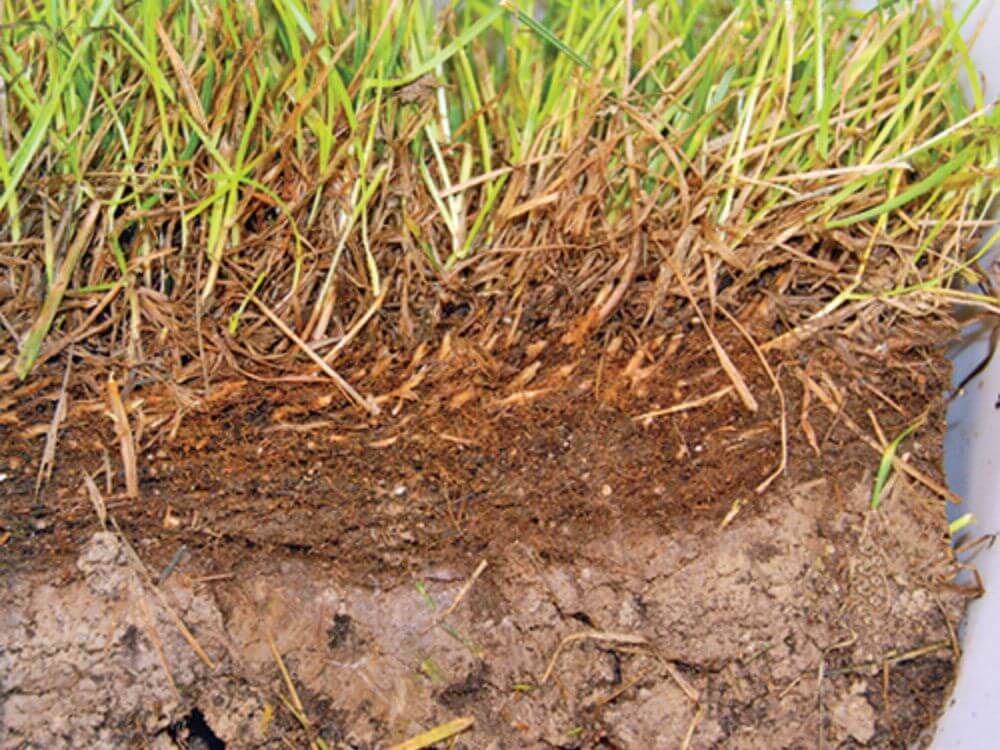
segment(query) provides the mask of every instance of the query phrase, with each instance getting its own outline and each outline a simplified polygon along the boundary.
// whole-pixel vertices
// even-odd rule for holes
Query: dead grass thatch
[[[536,19],[515,3],[463,3],[436,17],[430,3],[263,0],[259,2],[8,2],[0,4],[0,323],[0,378],[7,387],[60,357],[126,372],[125,396],[135,383],[166,383],[179,409],[206,398],[229,373],[262,380],[332,380],[346,401],[372,414],[433,389],[427,363],[455,358],[489,372],[489,360],[512,348],[528,352],[527,367],[506,397],[529,400],[547,387],[530,367],[540,347],[576,348],[597,336],[663,342],[698,317],[745,407],[756,400],[712,334],[717,314],[745,324],[763,353],[827,331],[852,333],[950,317],[956,301],[993,314],[1000,306],[969,253],[987,219],[998,146],[997,116],[973,79],[965,97],[959,84],[970,68],[960,19],[932,10],[929,3],[861,14],[839,2],[607,3],[561,0]]]

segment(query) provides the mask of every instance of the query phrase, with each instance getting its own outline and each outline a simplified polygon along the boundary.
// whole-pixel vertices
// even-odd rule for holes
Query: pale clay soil
[[[343,580],[332,562],[286,557],[248,563],[217,580],[201,581],[178,567],[157,597],[113,532],[95,533],[61,580],[50,571],[5,574],[0,583],[0,748],[307,748],[309,738],[281,702],[287,692],[267,637],[271,633],[314,729],[333,748],[384,748],[452,718],[471,715],[476,723],[454,743],[456,748],[715,748],[900,747],[943,703],[953,668],[952,628],[962,614],[963,600],[944,585],[956,572],[940,540],[946,532],[941,504],[898,477],[877,514],[868,511],[870,482],[840,494],[825,480],[773,489],[725,527],[704,520],[666,538],[609,522],[606,537],[580,547],[574,565],[546,561],[526,544],[514,543],[489,563],[443,624],[438,617],[455,599],[474,570],[439,568],[387,588],[383,582]],[[210,670],[183,636],[162,602],[173,607],[215,666]],[[576,633],[583,636],[565,643],[545,684],[540,684],[561,641]],[[131,539],[141,558],[144,540]]]

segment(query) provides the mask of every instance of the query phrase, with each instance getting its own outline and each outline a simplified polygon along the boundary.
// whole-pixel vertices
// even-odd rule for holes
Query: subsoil
[[[741,403],[700,327],[647,353],[611,339],[572,354],[528,345],[502,365],[441,378],[432,400],[397,385],[376,421],[347,408],[328,384],[227,380],[178,409],[177,383],[130,383],[124,395],[139,446],[139,498],[125,497],[119,443],[95,378],[73,377],[52,478],[36,496],[36,477],[63,373],[53,365],[7,400],[0,451],[0,748],[276,748],[324,742],[331,748],[385,748],[456,717],[471,717],[473,726],[439,748],[731,748],[908,747],[925,740],[948,696],[958,655],[954,632],[967,598],[957,587],[942,498],[903,472],[894,472],[875,512],[870,507],[880,431],[889,440],[923,414],[924,422],[900,449],[901,458],[932,481],[942,482],[943,397],[950,369],[930,334],[854,343],[822,338],[765,357],[781,391],[740,333],[720,326],[719,337],[759,403],[756,412]],[[675,412],[647,419],[642,415],[679,404]]]

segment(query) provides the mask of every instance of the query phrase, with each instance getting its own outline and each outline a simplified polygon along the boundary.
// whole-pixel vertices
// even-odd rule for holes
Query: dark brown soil
[[[462,364],[437,372],[433,400],[398,386],[376,421],[344,410],[325,384],[226,383],[178,412],[178,385],[136,384],[125,393],[139,444],[140,499],[127,499],[112,425],[85,378],[74,384],[52,481],[34,501],[34,482],[62,376],[57,371],[7,400],[0,457],[0,566],[0,747],[191,747],[209,735],[231,747],[306,747],[312,732],[333,747],[385,747],[459,715],[477,720],[455,747],[765,748],[907,746],[931,726],[946,698],[954,670],[953,630],[964,600],[948,586],[954,574],[941,499],[897,471],[877,512],[867,510],[879,454],[869,443],[877,428],[891,438],[925,411],[927,422],[903,447],[906,463],[939,483],[946,364],[939,353],[901,337],[869,346],[815,341],[791,354],[772,350],[767,358],[782,387],[785,409],[758,357],[735,331],[722,331],[723,342],[760,405],[752,412],[732,392],[683,411],[647,420],[641,414],[715,394],[731,384],[700,330],[639,354],[619,339],[593,351],[530,350],[477,370],[474,354],[452,344]],[[108,511],[154,580],[175,562],[161,590],[213,662],[200,660],[118,536],[101,530],[81,475],[93,474]],[[285,661],[309,723],[308,731],[290,712],[275,653]],[[782,462],[782,422],[788,434],[788,467],[765,491],[757,491]],[[444,621],[441,616],[482,560],[488,565]],[[562,638],[579,635],[554,659]],[[826,395],[805,397],[807,381]]]

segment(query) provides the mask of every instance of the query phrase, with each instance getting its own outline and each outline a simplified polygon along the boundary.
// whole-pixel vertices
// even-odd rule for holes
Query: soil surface
[[[120,747],[259,748],[300,747],[383,748],[457,717],[474,718],[472,727],[441,748],[712,748],[905,747],[924,738],[948,696],[958,652],[953,633],[966,599],[950,585],[955,573],[941,498],[903,472],[894,472],[877,511],[869,510],[881,430],[889,440],[922,414],[925,420],[900,453],[917,475],[939,483],[946,363],[936,350],[903,339],[846,348],[824,341],[766,357],[781,394],[755,352],[732,330],[721,339],[759,403],[754,411],[741,402],[703,334],[696,331],[645,356],[613,341],[565,366],[565,357],[527,346],[501,377],[487,366],[424,401],[399,386],[377,422],[342,410],[326,385],[226,382],[200,401],[185,400],[166,384],[135,384],[123,394],[139,446],[140,497],[127,498],[114,427],[85,378],[71,388],[52,479],[35,498],[35,481],[62,378],[57,371],[7,400],[0,457],[0,748]]]

